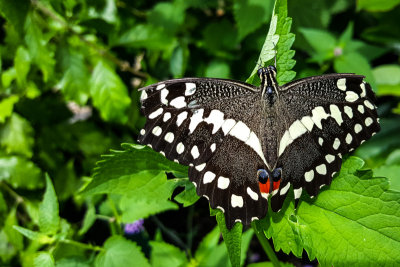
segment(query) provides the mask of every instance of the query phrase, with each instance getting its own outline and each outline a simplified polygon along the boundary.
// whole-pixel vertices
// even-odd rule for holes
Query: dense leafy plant
[[[177,0],[163,2],[106,0],[100,1],[80,0],[58,1],[21,0],[15,1],[0,0],[2,33],[0,69],[0,264],[7,266],[176,266],[238,266],[248,263],[255,267],[268,256],[270,264],[281,265],[283,261],[298,264],[316,259],[320,265],[393,265],[399,262],[400,238],[400,141],[398,137],[400,105],[399,26],[400,5],[398,0],[323,1],[305,0],[299,1],[229,0],[225,1]],[[139,112],[137,88],[167,78],[187,76],[202,76],[241,79],[256,84],[256,63],[272,64],[277,55],[278,81],[283,84],[295,78],[331,72],[355,72],[366,76],[379,98],[382,131],[358,149],[344,161],[341,171],[329,187],[324,189],[315,200],[303,195],[298,208],[294,210],[293,196],[287,198],[282,213],[269,212],[266,218],[246,230],[239,223],[230,231],[226,230],[223,213],[207,209],[207,202],[199,198],[187,177],[187,168],[166,159],[149,148],[135,144],[135,138],[144,121]]]

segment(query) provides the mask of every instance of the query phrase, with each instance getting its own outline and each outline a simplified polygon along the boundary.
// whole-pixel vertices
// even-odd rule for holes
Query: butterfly
[[[377,108],[375,104],[376,98],[369,84],[363,81],[364,76],[352,74],[330,74],[305,78],[279,86],[276,79],[277,71],[274,66],[260,67],[257,73],[261,81],[260,87],[234,80],[210,78],[187,78],[167,80],[140,89],[141,93],[141,110],[148,120],[140,133],[138,141],[153,148],[169,159],[189,167],[189,178],[196,188],[197,194],[208,199],[211,207],[224,212],[228,229],[238,222],[247,225],[266,216],[269,200],[273,211],[278,212],[282,207],[287,194],[293,188],[296,203],[305,190],[312,198],[319,193],[320,188],[331,183],[333,176],[341,169],[342,155],[353,150],[380,130]]]

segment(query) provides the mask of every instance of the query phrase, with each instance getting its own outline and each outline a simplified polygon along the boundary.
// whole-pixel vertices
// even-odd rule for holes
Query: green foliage
[[[400,107],[399,26],[400,2],[396,0],[360,0],[355,2],[343,0],[264,1],[260,0],[170,0],[154,3],[147,1],[84,0],[54,1],[0,0],[2,35],[0,52],[0,266],[200,266],[286,266],[280,254],[274,255],[274,248],[290,255],[284,259],[296,265],[304,264],[308,258],[298,259],[306,254],[323,266],[360,265],[393,265],[399,261],[400,193],[400,140],[398,136]],[[297,78],[331,72],[350,72],[365,75],[377,94],[382,130],[345,160],[340,174],[314,200],[303,194],[298,207],[294,211],[293,194],[287,198],[281,213],[269,212],[265,219],[254,223],[250,230],[237,223],[231,231],[226,228],[224,215],[219,211],[213,211],[218,227],[187,177],[187,167],[169,161],[149,148],[133,144],[145,120],[140,114],[138,88],[165,79],[184,77],[214,77],[247,80],[254,85],[260,83],[256,73],[258,67],[276,64],[278,71],[278,83],[283,84]],[[270,262],[251,263],[254,254],[264,250]],[[255,232],[259,242],[251,242]]]

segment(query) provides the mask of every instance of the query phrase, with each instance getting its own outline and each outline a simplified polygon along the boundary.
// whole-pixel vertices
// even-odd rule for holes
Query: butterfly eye
[[[257,72],[259,77],[260,76],[263,74],[263,68],[260,68],[260,70],[259,68]]]
[[[279,181],[281,178],[282,173],[282,169],[281,168],[278,168],[274,169],[272,173],[272,177],[273,181]]]
[[[269,176],[266,170],[264,169],[260,169],[257,171],[257,175],[259,182],[263,184],[267,183]]]
[[[273,71],[275,74],[277,71],[275,67],[271,65],[272,66],[268,66],[268,70],[271,71]]]

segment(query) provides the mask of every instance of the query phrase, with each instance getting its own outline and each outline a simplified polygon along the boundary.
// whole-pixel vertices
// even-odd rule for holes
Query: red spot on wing
[[[273,190],[275,190],[279,189],[280,184],[280,180],[279,180],[275,182],[273,182]]]
[[[265,193],[269,194],[270,192],[270,183],[269,178],[265,184],[259,182],[259,186],[260,190],[261,193]]]

